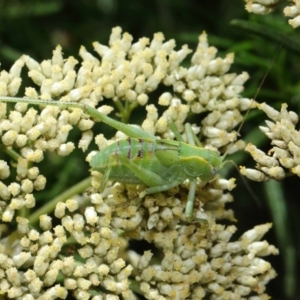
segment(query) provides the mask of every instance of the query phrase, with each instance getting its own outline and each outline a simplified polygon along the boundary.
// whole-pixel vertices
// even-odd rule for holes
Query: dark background
[[[199,35],[204,29],[207,33],[210,45],[216,46],[219,50],[219,55],[223,56],[229,52],[235,52],[235,63],[231,70],[235,72],[247,71],[252,76],[246,84],[245,96],[252,97],[258,92],[257,101],[266,102],[279,110],[282,102],[288,103],[290,109],[299,113],[300,87],[298,82],[299,72],[299,54],[297,44],[299,31],[291,29],[282,13],[282,6],[276,12],[267,16],[257,16],[248,14],[244,9],[244,2],[240,0],[225,0],[221,1],[203,0],[158,0],[154,1],[90,0],[64,1],[60,0],[44,1],[40,0],[24,1],[11,0],[7,1],[0,1],[0,53],[1,69],[8,69],[19,56],[26,53],[39,61],[50,58],[56,45],[60,44],[66,57],[70,55],[78,57],[79,47],[83,45],[92,52],[92,41],[98,41],[107,45],[112,27],[119,26],[133,36],[135,41],[139,38],[145,36],[152,38],[155,32],[162,31],[167,39],[174,38],[178,47],[187,42],[192,49],[196,47]],[[230,206],[235,210],[239,229],[237,236],[256,225],[268,222],[273,222],[273,229],[265,238],[280,249],[280,256],[266,258],[273,264],[279,276],[267,286],[267,292],[274,299],[300,299],[299,286],[299,243],[300,239],[299,208],[299,178],[295,176],[280,182],[270,182],[266,184],[249,183],[259,200],[255,202],[237,172],[227,164],[224,168],[227,177],[238,177],[238,187],[234,192],[235,202]],[[44,174],[48,179],[48,184],[53,187],[47,197],[52,197],[88,175],[88,168],[84,159],[86,155],[78,150],[66,163],[65,159],[47,158],[51,163],[44,167]],[[259,133],[258,126],[264,124],[265,116],[259,112],[251,113],[240,134],[262,149],[269,150],[268,141]],[[230,158],[237,163],[252,167],[255,165],[246,153]],[[231,24],[236,19],[245,21],[244,26]],[[267,71],[271,67],[260,90],[259,87]],[[45,199],[45,194],[41,193],[39,197]],[[62,171],[57,175],[57,169]]]

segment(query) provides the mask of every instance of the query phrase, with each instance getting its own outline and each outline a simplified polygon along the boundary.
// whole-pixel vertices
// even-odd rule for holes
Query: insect
[[[41,105],[41,104],[68,107],[79,108],[97,121],[101,121],[114,128],[126,134],[128,139],[115,142],[93,156],[90,163],[92,169],[99,171],[104,174],[100,189],[104,189],[108,180],[112,179],[120,182],[132,184],[144,184],[148,187],[145,194],[150,194],[165,191],[182,183],[189,179],[190,185],[185,212],[187,220],[192,220],[195,195],[198,177],[204,183],[213,180],[222,166],[225,155],[221,156],[218,152],[206,149],[202,147],[200,142],[193,132],[190,124],[185,124],[185,130],[187,137],[187,144],[183,139],[173,121],[170,120],[169,125],[177,140],[161,139],[147,132],[140,128],[125,124],[109,117],[92,107],[78,103],[68,102],[60,102],[29,99],[24,99],[8,97],[1,97],[0,101],[11,102],[20,102]]]

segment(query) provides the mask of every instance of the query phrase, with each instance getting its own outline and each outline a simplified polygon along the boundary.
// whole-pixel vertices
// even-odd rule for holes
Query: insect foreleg
[[[190,124],[186,122],[185,127],[185,132],[187,136],[187,143],[191,145],[197,145],[198,147],[202,147],[202,145],[192,129]],[[178,142],[183,142],[183,139],[178,129],[173,121],[174,120],[169,120],[169,126],[171,130],[174,134]]]
[[[181,135],[173,120],[171,119],[169,119],[168,123],[171,130],[174,134],[178,142],[183,142],[182,136]]]
[[[195,145],[199,147],[203,147],[201,143],[196,135],[192,129],[191,125],[190,123],[186,123],[185,126],[185,131],[187,136],[187,140],[190,145]]]

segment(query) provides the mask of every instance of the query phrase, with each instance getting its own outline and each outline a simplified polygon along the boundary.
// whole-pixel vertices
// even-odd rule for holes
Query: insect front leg
[[[202,145],[192,129],[191,124],[187,123],[185,125],[185,131],[187,138],[187,143],[191,145],[197,145],[198,147],[202,147]],[[173,120],[171,118],[169,121],[169,126],[171,130],[175,136],[178,142],[184,142],[182,137],[180,133]]]
[[[203,147],[197,136],[195,134],[193,130],[192,129],[191,124],[187,123],[185,125],[185,132],[187,136],[188,143],[191,145],[195,145],[199,147]]]
[[[171,130],[175,136],[178,142],[183,142],[183,139],[177,127],[172,119],[169,119],[168,124]]]

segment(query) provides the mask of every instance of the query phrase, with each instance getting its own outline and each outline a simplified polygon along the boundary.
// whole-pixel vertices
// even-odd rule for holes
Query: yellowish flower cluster
[[[285,16],[292,18],[287,22],[294,28],[296,28],[300,26],[300,1],[298,0],[293,0],[289,6],[285,7],[284,12]]]
[[[279,253],[275,247],[262,240],[264,235],[270,228],[270,224],[257,226],[243,234],[238,241],[230,241],[237,228],[216,223],[220,219],[234,220],[233,211],[225,207],[227,203],[233,201],[233,197],[226,191],[234,188],[234,180],[217,178],[210,183],[198,182],[194,212],[199,222],[188,223],[184,214],[189,185],[188,181],[168,191],[138,198],[145,186],[111,183],[100,193],[101,177],[98,172],[92,170],[92,176],[70,192],[61,195],[39,210],[35,206],[35,192],[46,188],[46,178],[41,174],[37,164],[43,161],[44,153],[55,151],[59,156],[68,156],[77,146],[69,140],[69,133],[75,125],[83,132],[78,147],[85,151],[93,140],[93,120],[80,109],[48,105],[44,108],[27,108],[27,103],[18,103],[11,111],[3,101],[0,105],[0,128],[1,148],[14,162],[0,160],[0,191],[1,227],[3,234],[0,241],[0,293],[11,299],[64,299],[71,295],[76,299],[111,299],[137,299],[140,293],[147,299],[201,299],[205,297],[213,299],[268,299],[264,286],[276,275],[271,265],[261,257]],[[157,102],[153,101],[146,106],[147,115],[141,127],[146,131],[165,138],[175,139],[167,125],[171,117],[181,133],[188,114],[206,113],[201,122],[202,141],[206,148],[215,149],[230,147],[230,153],[244,147],[241,140],[233,144],[237,135],[233,128],[242,120],[241,112],[249,108],[252,102],[239,96],[248,77],[246,73],[239,74],[227,73],[233,61],[233,55],[229,54],[224,59],[216,57],[217,49],[208,45],[206,34],[200,35],[198,47],[192,56],[190,66],[184,68],[181,63],[191,51],[186,45],[176,52],[174,40],[166,41],[161,33],[155,34],[153,40],[143,38],[133,44],[131,36],[117,27],[112,32],[108,47],[94,42],[94,48],[100,59],[81,47],[79,54],[83,60],[77,70],[78,61],[72,57],[64,59],[59,45],[54,51],[52,58],[39,63],[28,56],[22,56],[7,73],[4,69],[0,74],[0,100],[17,95],[21,82],[21,69],[26,65],[35,87],[25,87],[25,96],[31,99],[53,100],[78,102],[99,108],[102,113],[109,114],[113,108],[99,103],[104,99],[109,100],[118,107],[123,117],[139,105],[146,105],[150,100],[149,94],[158,88],[165,88]],[[100,150],[125,135],[119,131],[111,141],[102,134],[96,135],[95,140]],[[140,255],[129,244],[134,241],[149,242],[152,248]],[[192,124],[195,134],[200,132],[200,124]],[[14,220],[18,224],[15,232],[10,225]],[[157,104],[166,109],[159,115]],[[34,223],[38,214],[39,224]],[[86,159],[91,160],[92,152]],[[29,209],[33,212],[25,216]]]
[[[246,6],[245,7],[248,12],[259,14],[263,14],[261,15],[267,14],[273,11],[276,7],[276,5],[281,1],[277,0],[243,0],[246,2]]]
[[[263,110],[272,121],[266,120],[267,127],[259,126],[262,131],[271,141],[272,148],[266,153],[251,144],[247,145],[245,150],[248,151],[257,163],[256,168],[258,170],[241,168],[241,173],[249,178],[249,179],[257,181],[264,181],[272,178],[277,180],[281,180],[286,177],[289,172],[300,176],[300,131],[294,127],[298,124],[298,115],[292,111],[287,111],[287,105],[283,104],[280,112],[271,107],[265,103],[257,105],[259,109]]]
[[[249,12],[262,15],[267,14],[275,10],[278,4],[279,4],[283,1],[277,0],[244,0],[246,3],[246,10]],[[291,18],[288,22],[292,27],[296,28],[300,26],[300,1],[298,0],[290,0],[292,1],[287,1],[289,4],[285,7],[283,11],[285,16]]]

